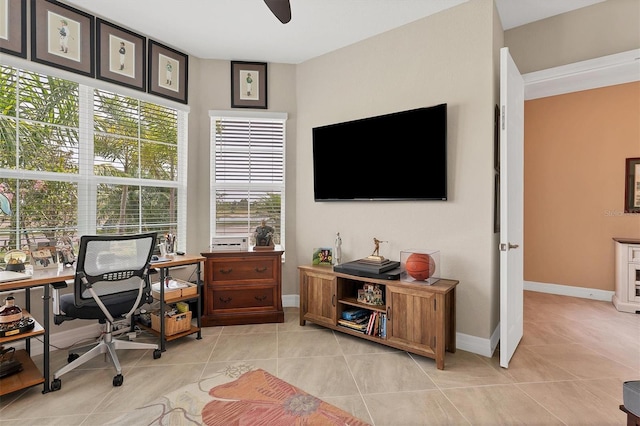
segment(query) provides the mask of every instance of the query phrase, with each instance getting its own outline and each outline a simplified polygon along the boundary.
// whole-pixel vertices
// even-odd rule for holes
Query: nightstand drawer
[[[209,299],[213,304],[209,307],[214,311],[233,309],[240,309],[244,310],[253,308],[270,307],[275,307],[275,289],[272,285],[271,287],[260,287],[236,289],[217,289],[213,291]]]

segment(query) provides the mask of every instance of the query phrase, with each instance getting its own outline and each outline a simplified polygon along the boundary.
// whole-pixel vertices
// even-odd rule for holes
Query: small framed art
[[[169,47],[149,39],[148,58],[148,65],[149,69],[148,82],[149,82],[148,89],[149,93],[186,104],[188,101],[188,56]]]
[[[0,52],[11,54],[24,58],[27,56],[26,43],[27,24],[26,17],[27,13],[26,0],[0,0]]]
[[[31,60],[48,65],[87,76],[93,77],[95,73],[94,44],[94,17],[82,11],[53,0],[31,0]]]
[[[640,213],[640,158],[627,158],[626,163],[625,197],[625,213]]]
[[[147,76],[146,65],[146,38],[126,29],[96,17],[97,65],[96,78],[146,92],[146,80]]]
[[[314,265],[331,266],[333,262],[332,248],[315,248],[312,259],[312,264]]]
[[[46,269],[57,268],[58,266],[56,255],[55,247],[41,247],[36,250],[31,252],[31,260],[34,270]]]
[[[253,62],[231,61],[231,108],[258,108],[267,109],[267,63]]]

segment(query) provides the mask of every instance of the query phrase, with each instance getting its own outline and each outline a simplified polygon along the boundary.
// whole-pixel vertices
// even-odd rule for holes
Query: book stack
[[[353,308],[355,309],[346,310],[342,312],[341,317],[338,321],[338,324],[342,326],[362,333],[366,332],[367,327],[369,319],[371,313],[368,309],[363,309]]]
[[[369,319],[365,333],[368,335],[386,338],[386,314],[382,312],[375,311],[370,314]]]
[[[350,329],[358,332],[365,333],[368,325],[369,317],[363,317],[353,320],[338,319],[338,323],[339,325]]]

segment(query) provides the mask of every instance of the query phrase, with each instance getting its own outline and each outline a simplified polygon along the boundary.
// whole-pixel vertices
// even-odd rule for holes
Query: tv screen
[[[312,128],[313,148],[314,201],[377,200],[447,200],[447,103],[433,106]]]

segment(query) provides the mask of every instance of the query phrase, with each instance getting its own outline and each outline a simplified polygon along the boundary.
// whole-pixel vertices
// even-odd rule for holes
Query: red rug
[[[207,377],[174,390],[156,399],[133,411],[125,412],[105,424],[118,425],[127,424],[157,426],[197,425],[252,426],[304,425],[315,426],[365,426],[369,424],[322,400],[262,370],[245,362],[231,364]]]
[[[283,426],[298,425],[338,425],[363,426],[367,424],[344,411],[309,394],[261,369],[257,369],[244,374],[235,381],[214,387],[209,391],[209,395],[216,399],[206,404],[202,411],[202,423],[211,426],[221,425]]]

